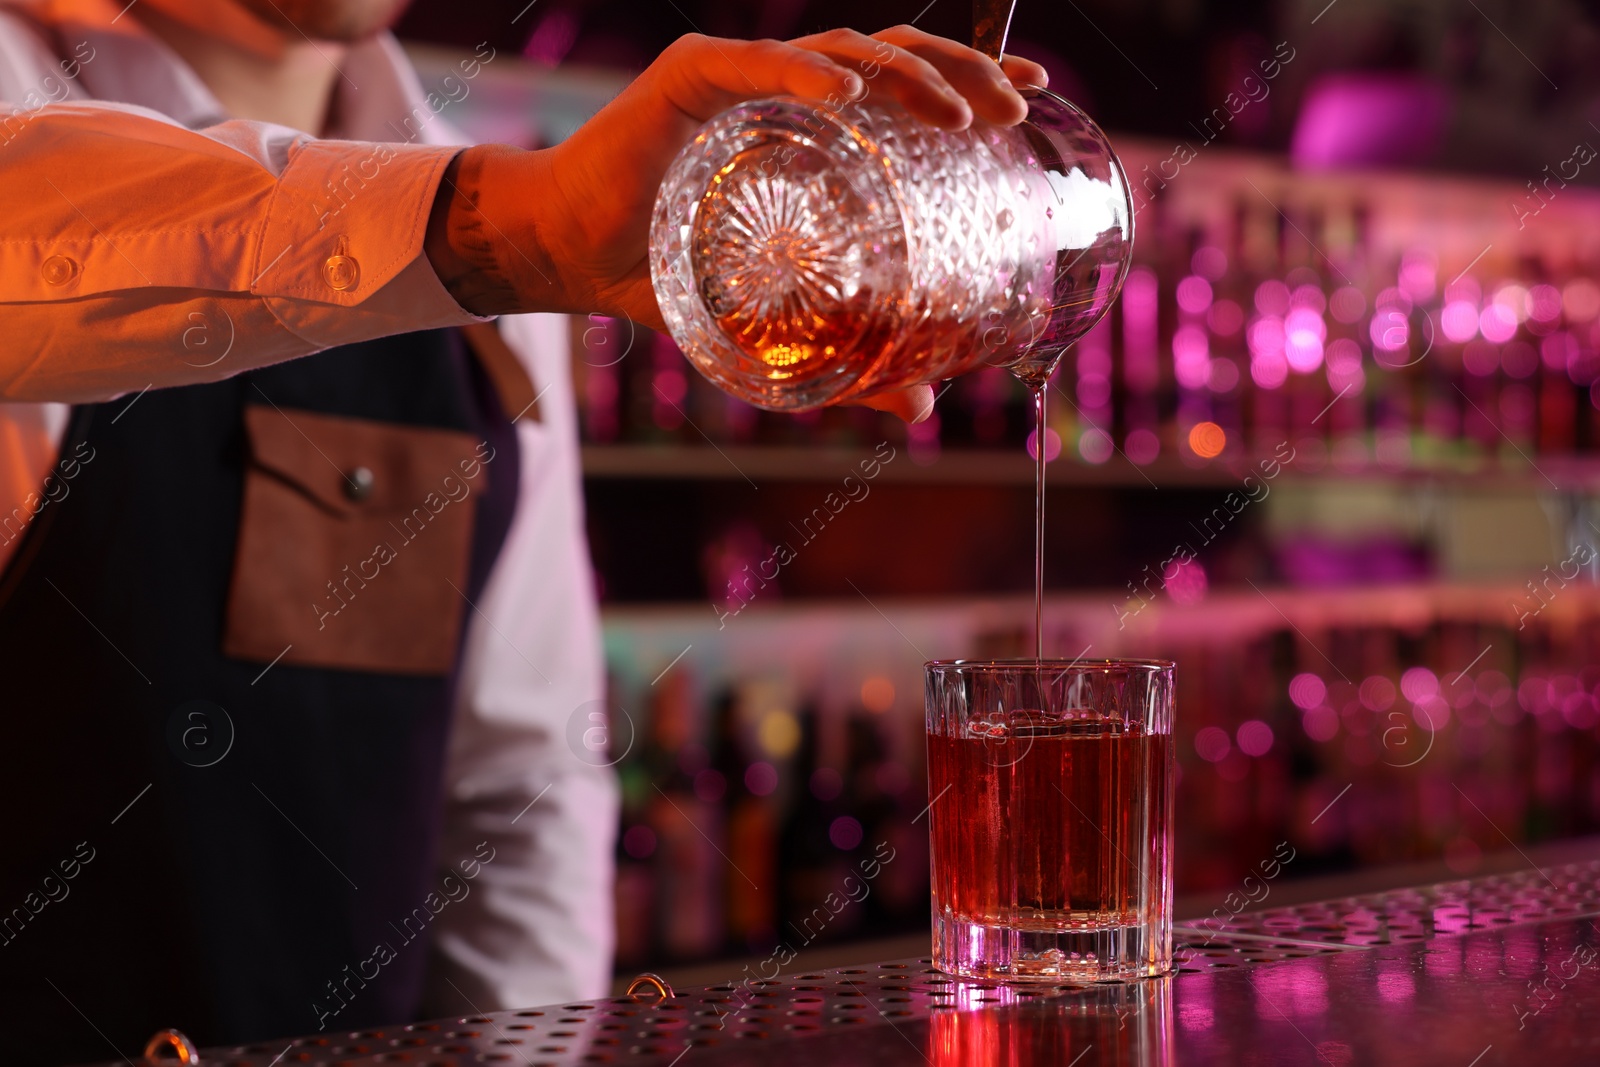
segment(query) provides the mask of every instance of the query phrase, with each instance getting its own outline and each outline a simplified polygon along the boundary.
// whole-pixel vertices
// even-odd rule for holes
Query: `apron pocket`
[[[486,490],[491,449],[470,434],[250,404],[244,414],[249,448],[242,513],[226,613],[223,652],[243,660],[412,675],[445,676],[452,670],[460,643],[476,510],[475,494]]]

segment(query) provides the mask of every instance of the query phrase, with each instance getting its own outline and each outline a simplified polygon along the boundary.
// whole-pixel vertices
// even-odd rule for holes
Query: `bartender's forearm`
[[[494,143],[468,147],[452,160],[440,180],[425,239],[426,256],[444,287],[466,311],[479,316],[521,313],[602,313],[631,318],[653,328],[663,328],[648,272],[646,230],[664,159],[623,174],[612,173],[595,151],[591,131],[581,130],[561,146],[532,152]]]
[[[237,120],[194,131],[146,110],[113,104],[71,102],[32,110],[26,129],[6,145],[0,185],[0,312],[12,343],[0,351],[0,400],[89,402],[143,389],[208,381],[354,341],[474,321],[442,286],[423,248],[427,224],[453,148],[318,141],[279,127]]]
[[[439,279],[464,310],[482,316],[534,311],[576,311],[559,282],[560,272],[546,248],[544,228],[533,215],[534,208],[549,196],[549,154],[496,145],[482,145],[463,150],[445,169],[428,224],[424,250]]]
[[[866,78],[892,71],[880,84],[917,118],[944,128],[962,129],[976,118],[1014,125],[1027,111],[1014,85],[1045,84],[1048,75],[1038,64],[1008,56],[1005,67],[966,47],[903,25],[870,37],[843,28],[793,42],[712,40],[693,33],[677,41],[598,113],[558,146],[532,153],[491,145],[468,149],[451,165],[430,218],[428,256],[444,285],[465,309],[482,314],[521,311],[599,312],[626,317],[657,329],[665,328],[649,277],[648,239],[656,195],[668,167],[701,124],[740,100],[787,94],[815,100],[822,108],[835,108],[866,93]]]

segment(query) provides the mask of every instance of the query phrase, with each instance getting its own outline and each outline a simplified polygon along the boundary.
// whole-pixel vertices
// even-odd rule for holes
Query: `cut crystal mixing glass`
[[[941,131],[914,118],[870,85],[865,100],[833,109],[791,97],[741,103],[707,123],[671,166],[662,184],[653,219],[650,260],[656,295],[672,335],[694,365],[726,392],[769,410],[798,410],[955,376],[987,365],[1009,367],[1035,389],[1050,374],[1064,349],[1096,323],[1119,292],[1132,255],[1133,211],[1125,174],[1102,131],[1075,106],[1043,89],[1024,90],[1030,117],[1020,126],[1003,128],[978,120],[965,131]]]

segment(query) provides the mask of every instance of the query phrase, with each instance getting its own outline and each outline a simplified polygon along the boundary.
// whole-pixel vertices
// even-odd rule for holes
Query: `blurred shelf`
[[[862,473],[860,464],[873,456],[870,450],[796,446],[675,446],[669,445],[584,445],[581,465],[586,478],[665,480],[829,483]],[[1314,469],[1302,463],[1284,469],[1279,477],[1290,482],[1302,480],[1411,484],[1442,483],[1473,489],[1524,489],[1536,491],[1583,492],[1600,490],[1600,456],[1540,456],[1526,463],[1508,464],[1495,459],[1452,459],[1400,468],[1368,465],[1353,468],[1324,464]],[[1246,476],[1259,475],[1259,461],[1219,460],[1198,467],[1170,458],[1139,466],[1119,455],[1100,465],[1055,461],[1048,466],[1047,480],[1051,486],[1127,488],[1238,488]],[[898,445],[893,461],[881,464],[876,483],[922,485],[1033,485],[1034,461],[1014,452],[967,449],[946,449],[933,458],[914,458]]]
[[[586,445],[582,450],[582,466],[585,477],[696,480],[731,480],[803,482],[837,482],[850,475],[862,476],[861,463],[874,457],[870,450],[798,446],[737,446],[691,447],[639,445]],[[1024,455],[998,450],[944,450],[935,458],[913,459],[901,444],[890,461],[881,465],[875,483],[942,485],[1032,485],[1035,477],[1033,461]],[[1089,486],[1143,486],[1151,489],[1164,483],[1216,487],[1235,484],[1238,480],[1223,469],[1188,469],[1177,463],[1156,463],[1141,469],[1120,456],[1100,466],[1054,462],[1048,466],[1049,484]]]
[[[833,599],[783,600],[759,596],[730,614],[709,602],[607,605],[602,613],[608,659],[616,681],[627,692],[646,692],[665,669],[674,665],[703,681],[739,674],[807,679],[825,708],[849,707],[867,675],[886,675],[901,693],[921,693],[923,662],[929,659],[1020,655],[1032,626],[1034,604],[1030,594],[930,599],[861,595]],[[1212,589],[1198,602],[1178,604],[1170,596],[1152,595],[1146,605],[1126,587],[1047,594],[1044,605],[1045,654],[1058,657],[1166,656],[1187,650],[1212,649],[1228,656],[1276,633],[1289,632],[1306,644],[1306,669],[1323,671],[1328,663],[1316,649],[1327,644],[1326,633],[1370,630],[1418,633],[1440,623],[1505,632],[1484,637],[1508,654],[1518,641],[1536,634],[1588,634],[1600,616],[1600,587],[1577,581],[1563,589],[1519,631],[1518,611],[1536,604],[1523,583],[1506,580],[1478,583],[1428,581],[1345,587],[1225,587]],[[1467,649],[1458,670],[1481,648]],[[920,716],[920,703],[902,709]]]
[[[505,51],[475,54],[463,49],[408,40],[402,45],[445,121],[478,143],[506,143],[522,147],[544,147],[564,140],[619,93],[633,77],[628,71],[566,64],[556,67],[541,65]],[[463,67],[476,58],[483,62]]]
[[[1297,875],[1292,871],[1272,888],[1271,900],[1275,909],[1433,885],[1463,882],[1462,872],[1438,858],[1378,866],[1337,874]],[[918,932],[892,937],[861,937],[799,951],[792,968],[795,973],[851,965],[861,960],[926,956],[930,950],[930,933]],[[1497,849],[1484,855],[1470,874],[1475,878],[1512,874],[1588,861],[1600,856],[1600,838],[1588,836],[1531,844],[1524,848]],[[662,969],[657,973],[675,988],[721,982],[759,968],[767,957],[741,957]],[[1177,895],[1173,903],[1173,918],[1179,922],[1204,922],[1235,892],[1231,885],[1226,890]],[[612,996],[624,996],[639,968],[620,968],[612,988]]]

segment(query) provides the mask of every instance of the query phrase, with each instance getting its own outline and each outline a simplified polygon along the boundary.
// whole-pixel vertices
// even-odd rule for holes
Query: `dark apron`
[[[5,1064],[59,1064],[137,1055],[154,1030],[176,1026],[204,1046],[408,1021],[418,1008],[428,935],[398,928],[435,890],[444,765],[460,640],[510,525],[519,475],[514,430],[457,331],[429,331],[352,345],[213,384],[169,389],[75,409],[54,492],[27,532],[0,586],[0,678],[6,734],[0,797],[0,1012],[7,1020]],[[374,562],[371,531],[381,525],[395,563]],[[295,647],[274,664],[264,650],[288,632]],[[411,620],[393,606],[421,602],[427,617]],[[372,962],[379,942],[395,949],[380,967]],[[464,450],[453,484],[440,472]]]

